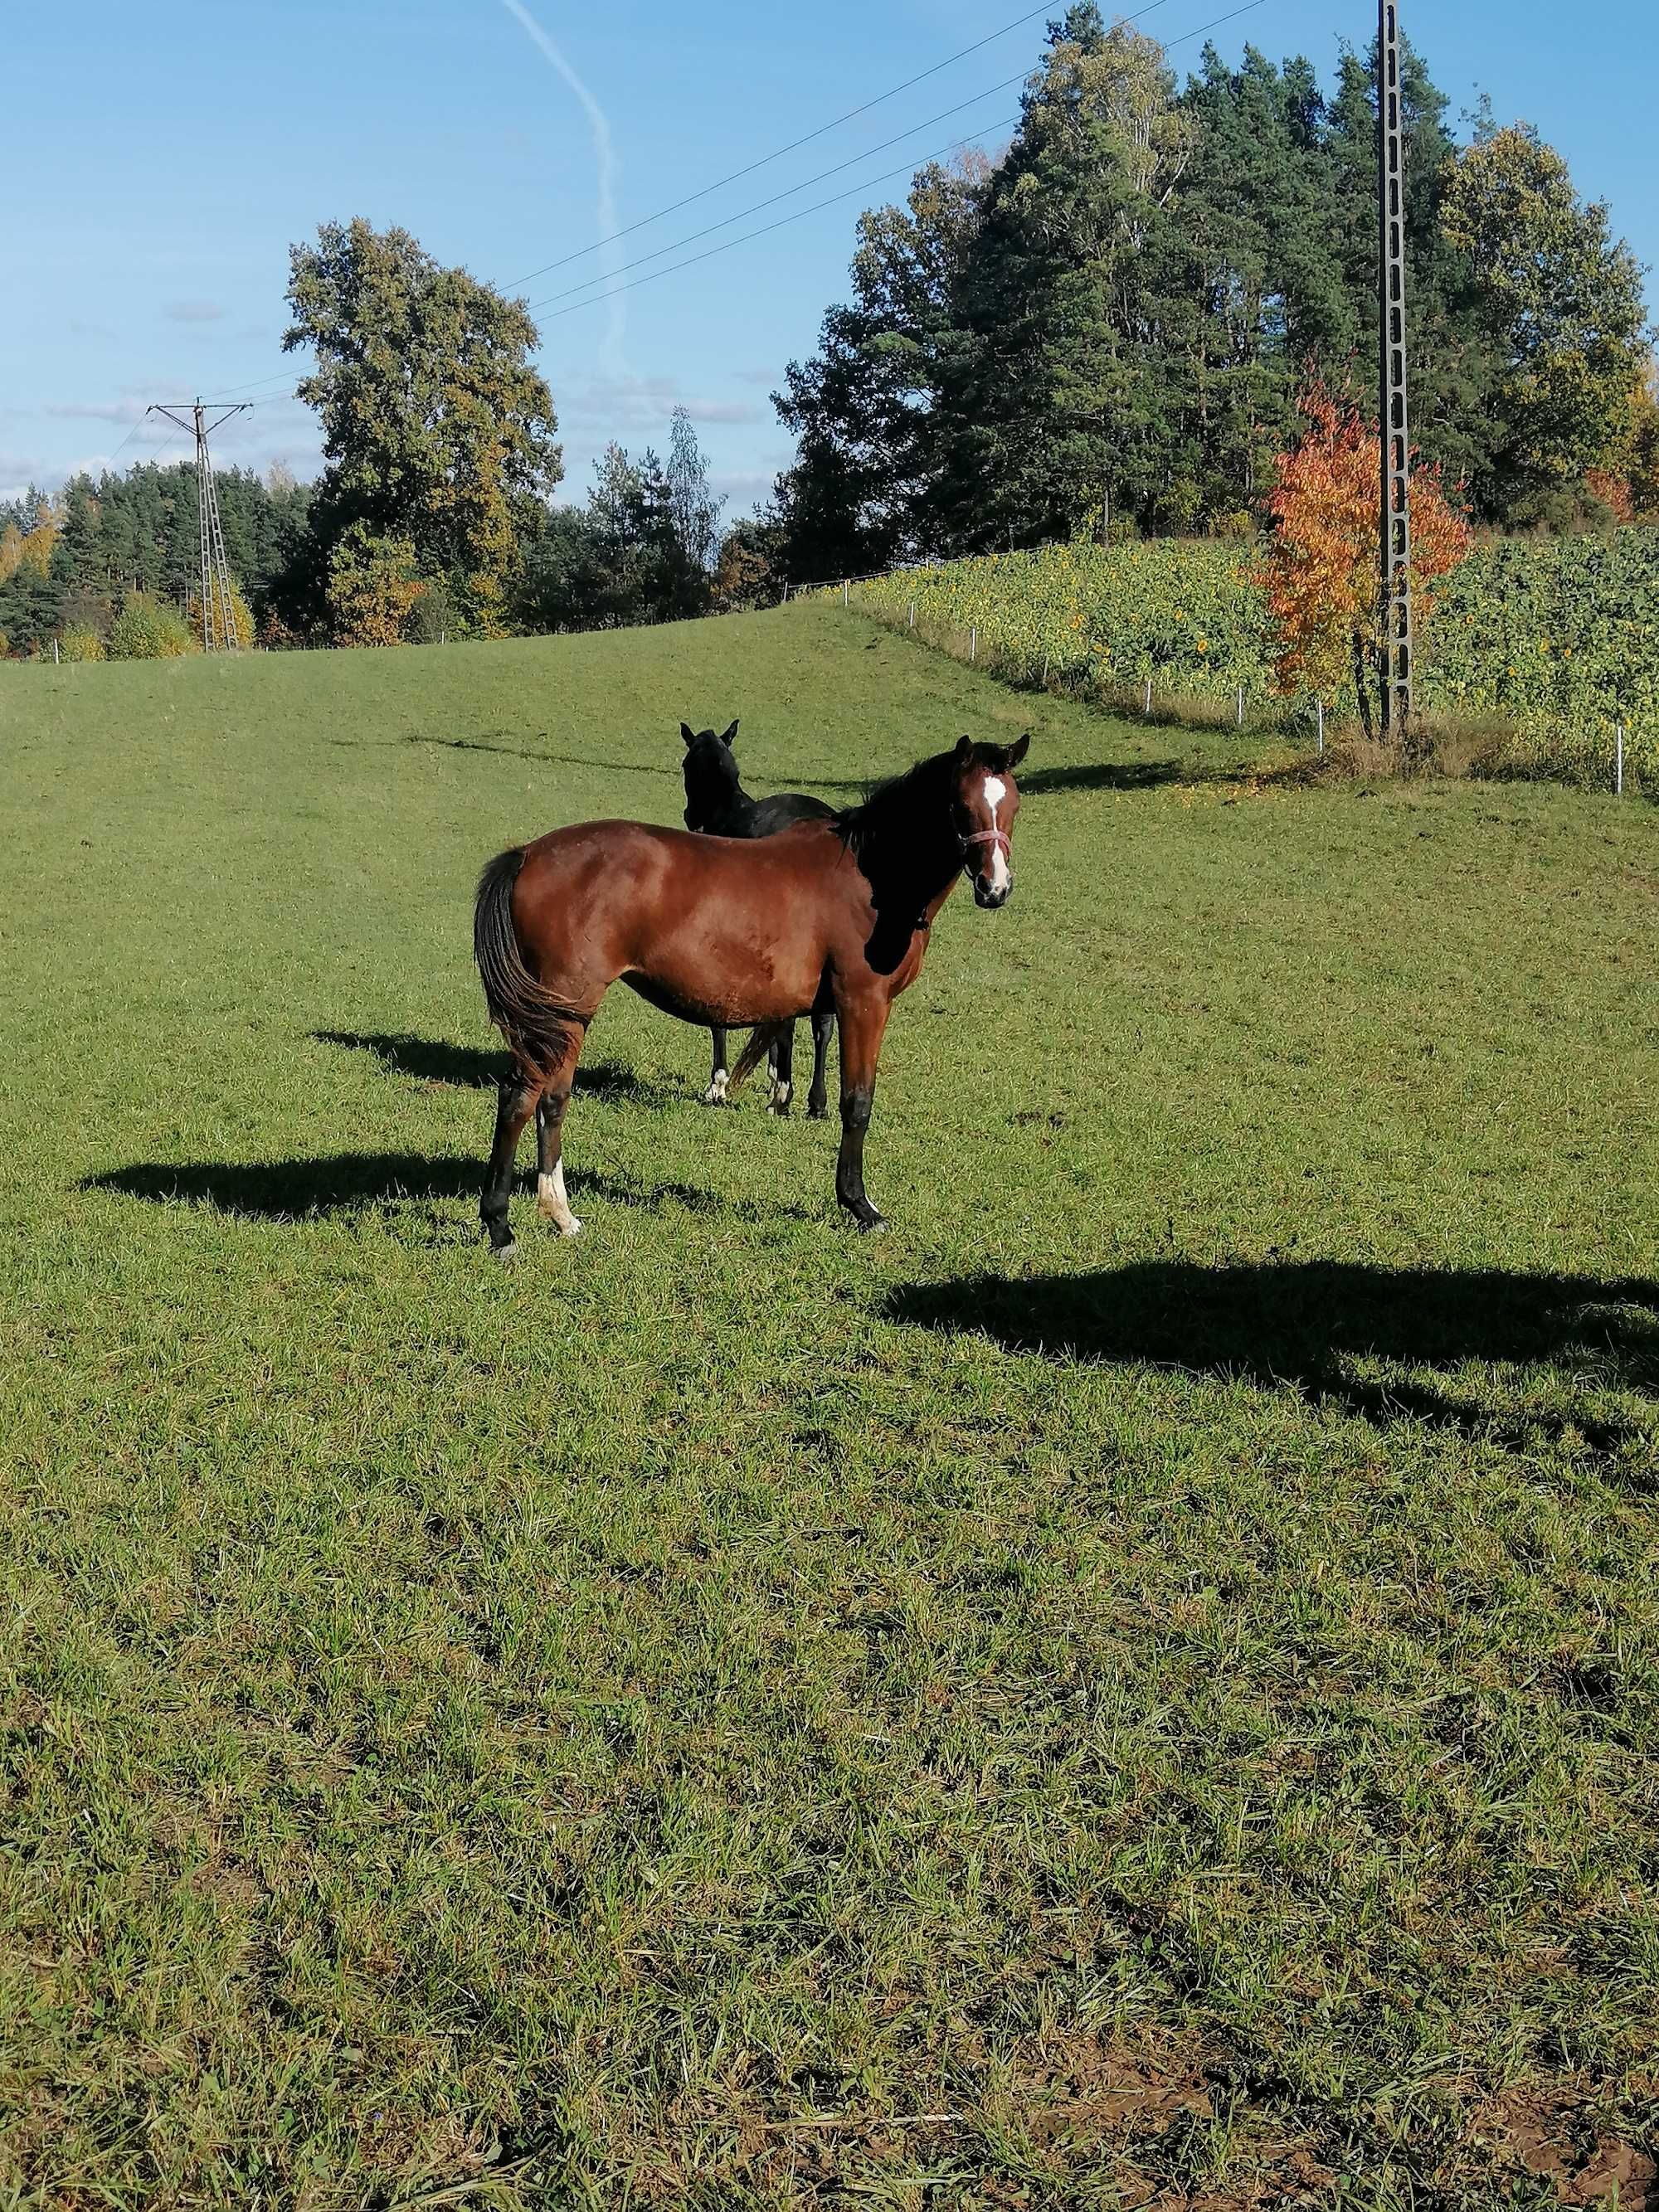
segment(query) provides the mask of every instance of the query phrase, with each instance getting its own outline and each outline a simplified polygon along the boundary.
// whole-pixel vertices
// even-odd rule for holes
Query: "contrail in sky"
[[[599,102],[558,46],[520,0],[502,0],[503,5],[575,94],[587,117],[594,145],[598,182],[598,222],[602,240],[600,259],[608,276],[615,280],[620,268],[616,235],[617,226],[615,191],[617,167],[609,120]],[[623,352],[626,305],[619,290],[610,293],[606,331],[600,349],[603,365],[611,374],[623,377],[628,372]]]

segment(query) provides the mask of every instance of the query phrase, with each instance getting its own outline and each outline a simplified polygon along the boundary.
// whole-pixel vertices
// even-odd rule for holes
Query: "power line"
[[[556,312],[545,319],[550,320],[689,268],[842,202],[977,140],[989,132],[1010,127],[1020,118],[1008,116],[957,139],[924,156],[915,157],[896,168],[866,179],[854,186],[700,253],[624,284],[616,284],[615,276],[640,268],[749,216],[774,205],[927,128],[1030,76],[1030,70],[1002,81],[830,168],[653,252],[617,271],[605,272],[526,305],[531,313],[551,306]],[[1049,10],[1053,0],[1045,0],[1045,5],[1022,15],[984,38],[803,137],[611,234],[610,243],[700,200],[824,135],[948,67]],[[1266,4],[1266,0],[1245,0],[1242,4],[1164,44],[1166,52]],[[284,370],[214,395],[216,403],[288,380],[289,372]],[[513,283],[526,284],[536,276],[550,273],[598,249],[598,244],[577,250]],[[1130,23],[1166,4],[1166,0],[1150,0],[1150,5],[1118,20]],[[588,291],[587,299],[572,299],[573,294]],[[298,396],[297,388],[290,393],[270,397]],[[558,304],[571,300],[569,307]]]
[[[532,313],[553,304],[556,311],[544,320],[557,319],[622,293],[627,293],[661,278],[678,272],[854,197],[911,171],[914,163],[908,161],[896,168],[862,180],[860,184],[730,240],[627,284],[617,285],[561,307],[555,303],[568,297],[567,294],[554,295],[542,301],[527,303]],[[1165,52],[1265,5],[1267,0],[1244,0],[1244,3],[1166,43]],[[976,141],[990,131],[1009,127],[1021,118],[1012,115],[955,140],[920,159],[925,163]],[[586,280],[589,285],[606,283],[604,276]],[[584,289],[583,285],[572,288],[573,291]]]
[[[1023,81],[1030,72],[1023,70],[1010,78],[982,89],[980,93],[868,149],[855,155],[797,184],[684,237],[641,257],[639,260],[576,283],[562,292],[531,305],[539,307],[566,299],[596,284],[609,283],[617,277],[627,274],[710,235],[716,231],[771,207],[866,160],[979,102]],[[1005,128],[1006,121],[982,127],[986,130]],[[951,142],[953,146],[970,143],[966,137]],[[878,183],[885,180],[881,177],[867,179],[866,183]],[[969,137],[979,137],[983,131],[974,131]],[[939,158],[935,155],[921,157],[924,161]],[[854,191],[866,188],[861,185]]]
[[[1036,19],[1052,11],[1053,0],[1045,3],[928,68],[787,144],[684,198],[611,234],[609,239],[597,241],[517,278],[503,289],[510,292],[637,230],[676,212],[752,173],[862,115]],[[1152,0],[1138,12],[1143,15],[1166,3],[1166,0]]]

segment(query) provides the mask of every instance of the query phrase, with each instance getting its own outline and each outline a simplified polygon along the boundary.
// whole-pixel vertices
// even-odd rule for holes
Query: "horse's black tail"
[[[481,872],[475,903],[474,951],[490,1017],[517,1057],[533,1074],[549,1076],[562,1063],[573,1036],[581,1027],[580,1018],[557,999],[527,967],[512,918],[512,897],[525,856],[522,847],[499,853]]]
[[[785,1036],[790,1026],[787,1021],[760,1024],[751,1034],[728,1081],[726,1095],[729,1098],[760,1063],[773,1046]]]

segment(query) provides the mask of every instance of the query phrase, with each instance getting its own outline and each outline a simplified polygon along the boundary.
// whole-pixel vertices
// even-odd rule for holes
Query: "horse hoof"
[[[886,1218],[872,1210],[867,1218],[859,1218],[857,1226],[860,1234],[867,1235],[885,1231],[889,1224]]]
[[[723,1106],[732,1103],[727,1095],[728,1078],[723,1073],[712,1081],[703,1095],[703,1103],[713,1106]]]
[[[517,1241],[509,1240],[507,1243],[491,1246],[492,1257],[502,1267],[511,1265],[518,1252]]]
[[[830,1118],[827,1103],[823,1101],[814,1102],[809,1100],[806,1118],[814,1121],[826,1121]]]

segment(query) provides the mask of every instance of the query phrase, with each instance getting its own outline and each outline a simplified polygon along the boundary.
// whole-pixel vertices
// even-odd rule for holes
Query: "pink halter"
[[[1011,844],[1007,835],[998,828],[968,834],[961,837],[960,841],[964,848],[981,844],[990,844],[1000,848],[1004,853],[1011,855]]]

